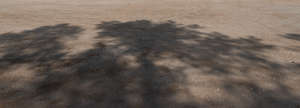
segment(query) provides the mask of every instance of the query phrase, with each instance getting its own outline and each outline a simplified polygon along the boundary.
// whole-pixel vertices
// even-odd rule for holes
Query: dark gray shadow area
[[[0,74],[1,78],[0,85],[0,91],[1,107],[12,108],[24,107],[27,108],[35,108],[48,107],[47,105],[52,103],[49,103],[46,95],[50,94],[50,90],[57,90],[59,85],[57,80],[61,80],[62,77],[55,77],[60,75],[61,68],[57,68],[61,63],[66,53],[61,51],[65,49],[62,40],[64,38],[72,39],[76,39],[78,34],[84,30],[80,27],[67,24],[58,24],[56,25],[47,26],[43,26],[30,30],[26,30],[22,32],[18,33],[6,33],[0,35],[0,50],[1,54],[0,61]],[[33,76],[32,78],[28,78],[25,76]],[[19,69],[18,72],[14,70]],[[11,73],[15,74],[10,76]]]
[[[264,108],[268,107],[277,108],[284,108],[288,107],[295,108],[299,107],[299,98],[290,92],[290,88],[281,82],[289,74],[293,74],[298,75],[299,64],[281,64],[270,60],[262,53],[266,51],[276,49],[276,46],[264,44],[261,40],[253,36],[242,38],[234,38],[218,32],[200,32],[201,26],[197,25],[188,25],[178,24],[173,21],[162,22],[158,23],[147,20],[139,20],[135,21],[123,22],[118,21],[104,22],[97,25],[98,35],[95,39],[101,40],[91,49],[74,56],[75,57],[65,59],[66,53],[61,52],[64,48],[63,44],[59,39],[67,37],[76,38],[83,30],[81,27],[64,24],[41,27],[36,29],[19,33],[8,33],[0,35],[1,41],[0,45],[2,54],[0,60],[0,66],[1,76],[10,75],[9,73],[14,73],[14,69],[24,65],[29,66],[29,70],[34,72],[32,80],[26,80],[8,79],[4,77],[0,77],[0,104],[8,108],[63,108],[67,107],[76,108],[189,108],[213,108],[217,107],[228,108],[242,106],[248,108]],[[187,75],[186,71],[190,68],[194,68],[198,70],[194,75],[205,75],[216,76],[223,80],[220,86],[221,90],[240,101],[238,103],[231,100],[206,100],[200,101],[194,98],[193,94],[187,88]],[[253,72],[260,72],[265,75],[271,76],[277,80],[269,80],[278,88],[274,89],[264,89],[255,82],[249,82],[232,79],[230,76],[241,75],[250,80],[255,80],[249,75]],[[182,64],[176,65],[170,61],[168,65],[160,62],[164,60],[178,60]],[[189,99],[183,101],[177,101],[178,94],[182,94]],[[244,94],[248,95],[246,98]]]
[[[252,72],[254,68],[263,73],[266,73],[277,80],[271,82],[279,87],[275,90],[264,90],[253,82],[236,81],[232,79],[226,79],[223,85],[223,89],[236,98],[241,100],[245,103],[244,107],[255,107],[259,108],[268,107],[281,108],[289,106],[294,108],[299,107],[299,98],[289,93],[288,87],[281,83],[281,80],[285,79],[285,74],[292,72],[296,72],[298,75],[299,64],[289,64],[285,65],[268,60],[267,57],[262,54],[265,51],[275,49],[276,47],[272,45],[267,45],[260,42],[261,40],[252,36],[245,38],[231,38],[224,34],[216,32],[207,33],[196,30],[198,26],[193,26],[177,24],[172,21],[161,23],[156,23],[146,20],[138,20],[140,21],[124,22],[115,21],[109,22],[104,22],[98,25],[99,32],[99,36],[106,37],[114,37],[121,41],[117,46],[129,46],[129,49],[121,53],[124,54],[131,54],[137,56],[142,68],[146,68],[144,73],[149,73],[161,70],[154,65],[153,66],[155,60],[165,59],[164,53],[170,54],[172,59],[179,59],[183,62],[199,69],[206,69],[202,73],[219,76],[220,77],[226,77],[238,74],[241,74],[246,76]],[[196,104],[196,107],[204,106],[207,107],[232,107],[235,105],[230,105],[230,102],[205,102],[200,104]],[[142,88],[154,89],[152,88],[156,84],[151,84],[153,80],[158,80],[154,78],[150,75],[146,74],[140,77],[147,79],[142,85],[149,85]],[[160,95],[153,96],[143,95],[144,98],[152,100],[152,101],[147,100],[147,102],[153,102]],[[179,73],[183,73],[184,68],[171,70],[169,73],[179,71]],[[155,103],[149,103],[152,105],[161,105],[161,100]],[[186,80],[184,76],[179,74],[181,76],[179,79],[184,82]],[[241,96],[246,92],[250,92],[248,97]],[[284,98],[278,97],[278,93],[287,96]],[[238,68],[235,64],[241,65]],[[173,94],[175,93],[167,92]]]
[[[288,34],[286,34],[282,36],[288,39],[300,41],[300,34],[286,33]]]
[[[1,50],[4,54],[1,58],[2,64],[5,60],[7,64],[7,66],[3,66],[5,67],[9,66],[11,64],[27,62],[37,62],[35,63],[48,62],[55,61],[59,59],[65,55],[64,53],[60,53],[58,52],[64,49],[63,43],[59,42],[60,39],[68,37],[71,38],[76,38],[76,34],[77,34],[84,30],[79,27],[66,24],[57,24],[59,25],[51,26],[45,26],[37,28],[33,30],[24,31],[21,33],[9,33],[1,34],[0,38],[1,46]]]

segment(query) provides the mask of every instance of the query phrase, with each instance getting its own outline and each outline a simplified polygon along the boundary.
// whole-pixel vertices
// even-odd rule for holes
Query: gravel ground
[[[1,0],[0,6],[0,108],[300,108],[300,0],[294,0]]]

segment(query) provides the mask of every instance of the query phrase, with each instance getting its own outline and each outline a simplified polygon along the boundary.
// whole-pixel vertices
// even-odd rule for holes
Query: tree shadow
[[[146,74],[139,77],[146,79],[142,85],[147,85],[142,88],[150,88],[144,91],[151,91],[156,84],[148,84],[161,79],[153,77],[157,71],[166,68],[169,70],[168,75],[173,76],[172,74],[177,76],[174,82],[179,82],[184,85],[186,81],[186,73],[183,73],[190,68],[194,68],[198,71],[192,75],[214,75],[224,80],[223,89],[225,91],[236,99],[242,100],[241,105],[234,105],[230,106],[255,107],[284,107],[288,106],[299,107],[299,98],[290,93],[287,86],[286,86],[281,82],[287,74],[292,73],[299,75],[298,68],[299,65],[285,64],[281,64],[268,59],[263,53],[268,50],[272,50],[276,48],[275,46],[263,44],[260,39],[250,36],[247,38],[239,38],[235,39],[221,33],[215,32],[208,33],[204,32],[199,32],[197,27],[192,28],[188,25],[176,24],[175,22],[171,21],[160,23],[156,23],[146,20],[138,20],[140,21],[122,22],[116,21],[108,22],[104,22],[98,25],[99,33],[99,37],[105,39],[110,38],[109,44],[113,40],[117,43],[110,46],[112,48],[126,47],[125,50],[119,50],[117,53],[121,55],[132,55],[136,57],[140,65],[141,71]],[[250,76],[254,73],[264,75],[274,78],[275,80],[267,81],[279,87],[276,89],[261,91],[259,95],[257,92],[253,91],[248,92],[249,89],[262,89],[256,81],[251,82],[239,81],[235,81],[229,77],[237,76],[245,78],[248,80],[256,80]],[[226,107],[226,103],[236,104],[238,102],[217,102],[213,104],[202,103],[195,106],[217,107],[214,104],[225,105]],[[143,95],[144,98],[151,98],[146,102],[154,102],[150,100],[158,100],[159,95],[153,96]],[[145,106],[158,105],[152,107],[158,107],[162,105],[161,103],[157,102]],[[245,99],[242,95],[247,92],[250,96]],[[284,98],[275,96],[281,94],[287,96]],[[180,61],[180,64],[176,64],[175,60]],[[166,92],[172,95],[177,93]],[[163,84],[163,86],[168,86],[169,84]],[[162,62],[165,60],[169,62]]]
[[[206,33],[197,31],[196,28],[190,28],[190,26],[181,25],[171,21],[157,24],[146,20],[139,20],[141,21],[126,22],[122,23],[117,21],[107,22],[98,25],[98,29],[103,31],[98,32],[102,39],[111,38],[110,42],[116,41],[117,45],[111,45],[110,48],[116,48],[124,46],[129,48],[123,50],[119,50],[118,54],[125,55],[129,54],[138,57],[138,60],[143,60],[148,57],[152,59],[151,61],[166,59],[166,58],[177,59],[194,67],[205,68],[209,69],[204,73],[219,75],[223,75],[234,74],[228,69],[233,67],[232,64],[237,63],[242,63],[241,69],[249,67],[250,64],[255,67],[262,67],[262,65],[271,68],[275,68],[280,64],[273,63],[265,59],[265,57],[262,53],[267,50],[273,49],[274,46],[261,43],[261,40],[252,36],[245,38],[241,38],[233,39],[226,35],[216,32]]]
[[[6,33],[0,35],[0,50],[1,54],[0,59],[0,72],[1,80],[0,84],[1,92],[0,90],[1,98],[1,105],[5,105],[2,107],[42,107],[44,106],[38,106],[42,104],[40,100],[35,98],[44,95],[42,94],[47,94],[49,90],[56,90],[57,83],[51,83],[54,82],[59,82],[55,80],[60,79],[51,76],[55,75],[59,76],[61,70],[55,67],[59,65],[67,53],[62,51],[65,49],[63,42],[64,39],[75,39],[79,33],[83,31],[81,27],[69,25],[70,24],[59,24],[51,26],[44,26],[31,30],[27,30],[20,33]]]
[[[293,94],[287,86],[281,82],[288,74],[299,75],[299,65],[281,64],[268,59],[264,54],[265,51],[276,49],[275,46],[262,43],[260,39],[250,36],[246,38],[232,38],[224,34],[216,32],[200,32],[201,27],[197,25],[185,25],[170,21],[157,23],[146,20],[123,22],[118,21],[104,22],[97,25],[98,35],[95,39],[99,41],[94,46],[94,48],[76,55],[71,58],[65,58],[67,53],[62,51],[65,47],[60,39],[71,37],[76,37],[83,29],[79,27],[65,24],[42,27],[29,31],[25,31],[21,33],[9,33],[0,35],[1,41],[0,72],[1,70],[0,97],[0,103],[7,107],[29,107],[27,108],[53,107],[58,108],[63,107],[80,108],[84,107],[93,108],[101,107],[106,108],[186,108],[215,107],[279,107],[291,106],[296,108],[299,103],[299,98]],[[216,77],[220,80],[220,84],[212,85],[220,88],[226,94],[225,101],[213,100],[197,100],[197,97],[190,90],[191,85],[189,81],[190,76],[199,76]],[[274,89],[266,89],[260,85],[253,73],[257,73],[262,75],[267,76],[263,82],[267,82],[278,87]],[[245,80],[238,80],[233,77],[239,77]],[[268,80],[269,77],[275,78],[277,80]],[[252,95],[247,97],[242,94]],[[201,82],[197,86],[202,86]],[[206,83],[211,84],[208,80]],[[27,73],[26,75],[20,73]],[[233,98],[237,100],[228,99]]]
[[[61,39],[66,38],[75,38],[76,34],[81,33],[79,32],[83,31],[80,27],[68,25],[69,24],[57,24],[59,25],[51,26],[45,26],[37,28],[37,29],[25,31],[21,33],[7,33],[3,34],[0,36],[1,46],[1,55],[3,55],[1,58],[1,62],[5,64],[1,69],[5,68],[4,67],[8,68],[9,65],[18,63],[29,62],[43,63],[55,61],[60,59],[66,54],[64,53],[59,52],[64,49],[62,42],[60,42]]]

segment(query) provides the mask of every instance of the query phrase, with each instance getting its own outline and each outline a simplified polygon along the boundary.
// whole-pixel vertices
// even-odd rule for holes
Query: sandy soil
[[[300,0],[295,0],[0,0],[0,108],[300,108]]]

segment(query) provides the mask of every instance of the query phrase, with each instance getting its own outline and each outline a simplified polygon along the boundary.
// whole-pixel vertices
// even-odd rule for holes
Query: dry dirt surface
[[[300,0],[295,0],[0,0],[0,108],[300,108]]]

